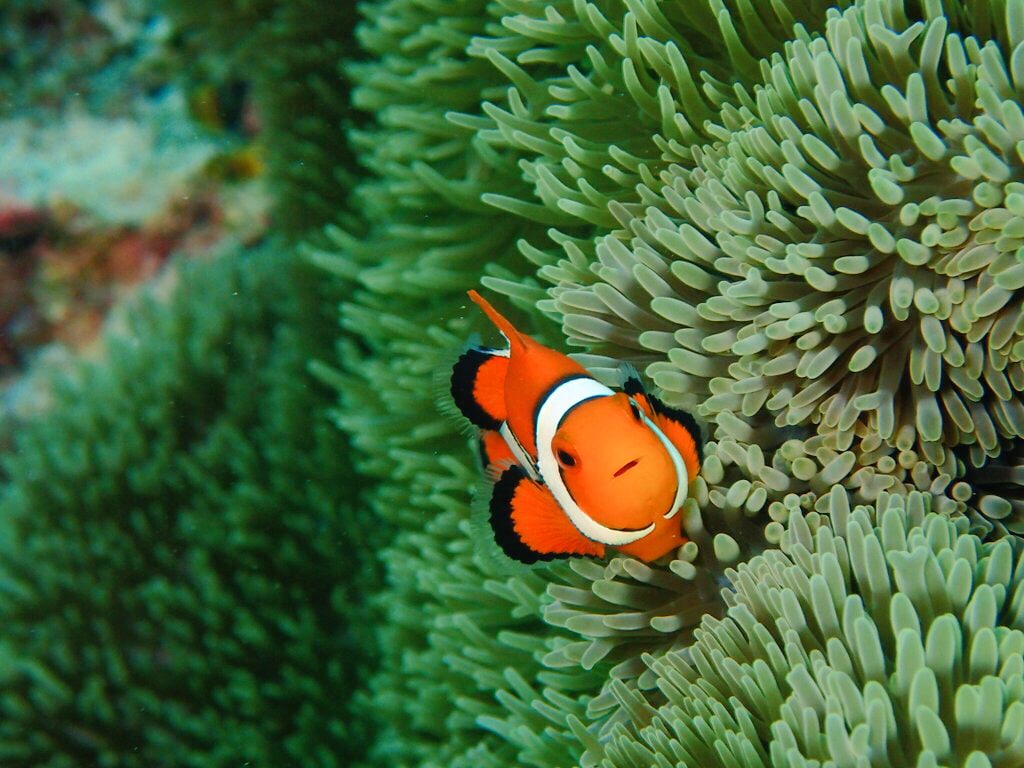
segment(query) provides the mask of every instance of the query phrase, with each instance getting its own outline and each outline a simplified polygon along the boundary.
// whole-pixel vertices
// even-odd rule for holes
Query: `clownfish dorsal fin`
[[[525,348],[528,338],[517,330],[511,322],[500,313],[485,299],[475,290],[471,289],[467,293],[471,300],[478,305],[495,326],[503,333],[508,340],[511,348],[521,350]]]
[[[547,489],[531,480],[519,465],[512,465],[503,471],[493,488],[490,504],[490,521],[495,540],[508,556],[526,564],[574,556],[589,556],[604,557],[605,545],[587,539],[575,527]]]

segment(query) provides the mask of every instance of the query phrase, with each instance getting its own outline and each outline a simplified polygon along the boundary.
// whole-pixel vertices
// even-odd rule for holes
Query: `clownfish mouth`
[[[635,466],[639,463],[639,459],[634,459],[624,465],[620,468],[614,473],[613,477],[618,477],[624,474]]]

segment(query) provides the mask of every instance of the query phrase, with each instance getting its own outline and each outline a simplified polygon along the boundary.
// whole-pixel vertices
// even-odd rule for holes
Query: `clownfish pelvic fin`
[[[479,452],[484,471],[497,470],[498,476],[504,467],[517,463],[516,458],[499,432],[491,430],[482,430],[479,439]],[[494,479],[498,479],[496,474]]]
[[[514,465],[505,470],[494,486],[490,504],[490,521],[497,542],[508,556],[526,564],[574,556],[587,556],[604,557],[605,545],[587,539],[576,529],[547,489],[531,480],[520,466]]]

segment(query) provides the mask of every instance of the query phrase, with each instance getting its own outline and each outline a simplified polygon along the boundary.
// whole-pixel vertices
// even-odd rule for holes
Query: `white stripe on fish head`
[[[667,437],[657,424],[648,417],[644,411],[639,409],[645,422],[662,443],[668,452],[676,472],[677,488],[676,494],[672,504],[663,517],[670,520],[677,513],[685,499],[689,483],[688,473],[684,462],[677,448]]]
[[[596,521],[576,504],[561,475],[557,460],[552,449],[552,441],[561,422],[572,409],[588,400],[615,395],[614,391],[592,378],[580,376],[569,379],[557,385],[543,400],[537,413],[535,430],[538,459],[537,466],[542,478],[556,500],[574,525],[584,536],[593,541],[610,546],[623,546],[637,541],[652,532],[655,527],[654,522],[641,530],[627,530],[611,528]]]

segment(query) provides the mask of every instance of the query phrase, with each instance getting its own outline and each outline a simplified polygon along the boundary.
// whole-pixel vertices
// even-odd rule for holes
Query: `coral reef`
[[[234,156],[233,142],[224,136],[198,135],[179,89],[168,87],[160,98],[133,100],[125,116],[113,118],[86,113],[83,101],[47,117],[36,114],[0,119],[0,150],[6,160],[0,174],[0,350],[0,444],[7,445],[9,433],[42,402],[35,385],[22,380],[26,369],[40,354],[52,364],[73,352],[94,351],[105,315],[116,302],[133,291],[138,284],[159,274],[172,252],[206,254],[218,240],[252,242],[266,233],[266,196],[260,179],[229,177],[220,167]]]
[[[165,0],[175,55],[192,61],[191,111],[210,125],[247,124],[258,149],[224,162],[267,169],[276,226],[289,240],[186,269],[166,303],[148,300],[125,314],[101,361],[75,368],[6,456],[0,526],[0,761],[22,765],[204,765],[599,766],[1019,765],[1024,759],[1024,494],[1022,187],[1024,1],[826,0],[781,1],[529,0],[372,0],[361,7],[360,52],[349,50],[353,4],[267,0],[216,4]],[[437,405],[434,387],[476,325],[463,292],[479,284],[506,296],[518,323],[556,346],[565,338],[580,360],[612,384],[618,360],[638,365],[672,404],[697,411],[706,428],[705,464],[682,514],[690,542],[660,562],[574,560],[520,569],[491,556],[479,508],[487,496],[473,448]],[[17,216],[2,222],[17,240],[35,225]]]
[[[187,195],[219,148],[213,140],[196,137],[195,125],[189,120],[181,93],[172,90],[159,99],[139,101],[129,117],[105,118],[89,115],[81,106],[68,108],[57,120],[28,117],[12,118],[0,122],[0,151],[6,160],[0,175],[0,199],[10,197],[24,205],[75,209],[95,221],[110,225],[143,225],[167,210],[173,200]]]
[[[0,760],[11,766],[295,765],[357,765],[371,736],[353,695],[366,685],[374,544],[359,537],[366,527],[354,517],[360,492],[344,438],[327,419],[331,390],[310,377],[309,363],[333,355],[335,293],[296,253],[294,240],[278,239],[257,249],[231,248],[193,265],[179,259],[141,299],[114,311],[95,362],[73,361],[65,370],[33,369],[27,376],[41,409],[19,426],[15,447],[4,455],[0,516],[4,631],[0,643]],[[241,69],[259,59],[256,97],[267,142],[260,159],[231,137],[198,127],[192,117],[206,117],[191,91],[190,117],[167,82],[157,99],[139,99],[135,82],[123,83],[123,103],[171,105],[155,126],[99,110],[87,94],[83,116],[68,121],[20,113],[7,120],[5,182],[23,201],[48,205],[43,224],[12,213],[4,221],[19,248],[44,249],[45,288],[79,288],[103,255],[116,273],[126,268],[125,239],[158,235],[170,198],[197,193],[195,176],[221,181],[269,167],[280,230],[297,235],[335,216],[334,205],[316,194],[346,194],[343,177],[324,172],[348,154],[337,113],[348,108],[344,88],[334,86],[352,12],[309,14],[295,4],[281,4],[258,41],[279,54],[230,63]],[[228,226],[241,241],[260,233],[225,217],[253,212],[251,201],[233,201],[166,247],[197,245],[206,231]],[[104,2],[83,9],[54,3],[43,20],[86,24],[92,11],[114,26],[123,3]],[[69,43],[62,30],[39,51],[57,70]],[[324,120],[296,117],[320,87]],[[311,58],[301,45],[304,30],[316,30],[322,56]],[[306,152],[316,138],[325,154]],[[87,73],[90,86],[103,80],[101,73]],[[147,2],[127,12],[152,13]],[[280,215],[290,202],[296,215]]]
[[[74,0],[10,0],[3,5],[0,29],[0,115],[57,113],[73,101],[84,101],[92,114],[114,117],[122,115],[124,107],[135,97],[157,88],[166,80],[160,71],[179,64],[168,57],[165,42],[167,24],[153,14],[150,0],[97,0],[85,3]]]

